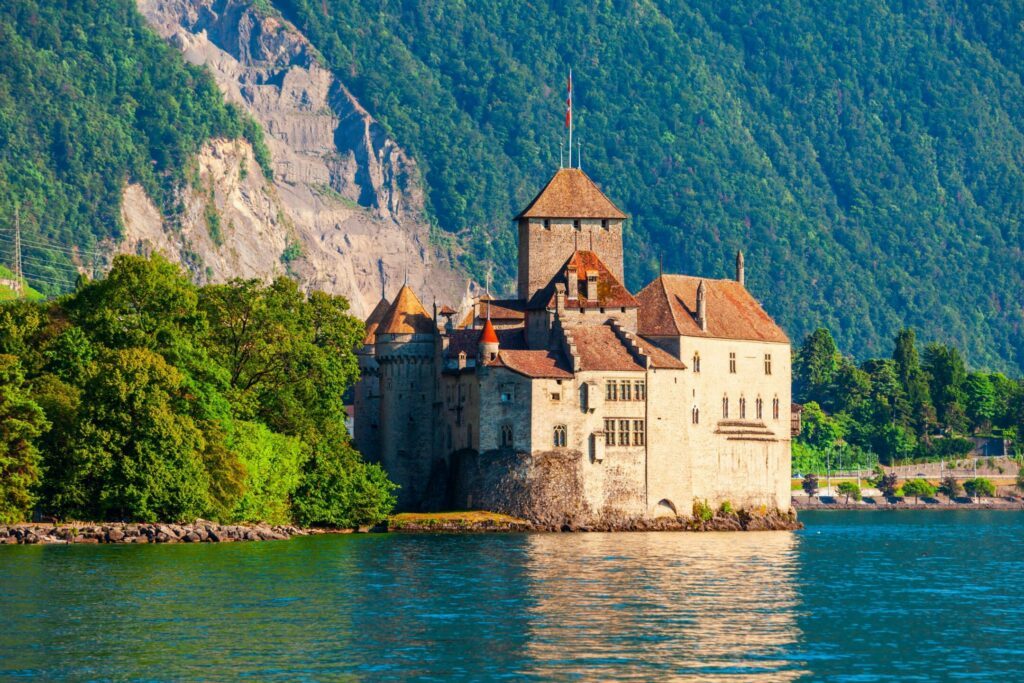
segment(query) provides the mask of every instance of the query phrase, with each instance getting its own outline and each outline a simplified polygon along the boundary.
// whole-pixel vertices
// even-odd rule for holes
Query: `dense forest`
[[[343,526],[380,521],[394,506],[393,486],[380,467],[364,463],[346,435],[343,396],[359,372],[353,349],[364,333],[362,323],[348,314],[348,301],[321,293],[303,294],[292,280],[283,277],[269,284],[246,280],[197,288],[181,269],[160,257],[117,256],[106,279],[79,283],[74,293],[51,302],[7,301],[0,305],[0,523],[25,519],[35,511],[67,520],[190,521],[199,516],[223,522],[263,522]]]
[[[1019,373],[1024,366],[1024,318],[1019,296],[1024,286],[1024,84],[1024,6],[1017,2],[860,0],[850,3],[637,0],[623,1],[492,0],[469,3],[421,3],[408,0],[276,0],[272,3],[303,30],[361,101],[414,153],[423,171],[431,210],[441,228],[464,237],[468,266],[479,274],[492,262],[507,284],[516,265],[510,220],[558,165],[567,70],[574,68],[577,136],[582,143],[582,165],[632,217],[626,235],[628,284],[636,289],[655,272],[660,257],[670,270],[724,276],[736,247],[746,249],[749,285],[796,340],[824,325],[861,360],[884,353],[890,339],[905,325],[963,350],[971,365]]]
[[[99,239],[119,237],[121,194],[126,182],[140,182],[171,222],[179,209],[177,189],[186,181],[190,162],[204,141],[214,136],[250,139],[266,172],[270,164],[259,125],[226,103],[211,76],[202,69],[185,64],[177,50],[166,44],[147,27],[133,0],[20,0],[0,4],[0,261],[9,265],[16,203],[25,237],[24,266],[32,285],[49,294],[69,291],[74,282],[72,262],[87,269],[94,267],[92,248]]]
[[[975,447],[969,436],[994,436],[1012,442],[1015,455],[1024,455],[1024,380],[1012,380],[1001,373],[969,371],[959,349],[934,341],[920,349],[913,329],[903,329],[896,335],[891,356],[858,362],[840,353],[829,330],[819,329],[807,336],[794,354],[793,399],[803,405],[803,430],[793,445],[793,468],[795,472],[822,472],[841,463],[847,468],[915,461],[943,460],[958,461]]]

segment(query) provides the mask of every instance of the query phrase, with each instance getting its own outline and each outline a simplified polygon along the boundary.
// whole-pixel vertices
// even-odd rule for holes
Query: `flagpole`
[[[570,68],[569,79],[569,83],[568,87],[569,91],[568,101],[569,107],[569,137],[568,141],[569,157],[569,168],[572,168],[571,157],[573,129],[572,102],[573,98],[572,85],[572,71]]]

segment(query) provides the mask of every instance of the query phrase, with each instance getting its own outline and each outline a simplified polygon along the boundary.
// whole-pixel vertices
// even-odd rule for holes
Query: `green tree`
[[[933,497],[937,491],[936,487],[926,480],[919,478],[907,480],[903,485],[903,492],[905,496],[913,496],[915,499],[915,503],[919,503],[919,497]]]
[[[831,406],[832,387],[840,364],[840,356],[834,340],[827,329],[819,328],[806,337],[796,355],[794,366],[794,395],[799,402],[815,402],[822,405]]]
[[[964,388],[967,381],[967,371],[962,357],[957,349],[943,344],[931,343],[926,346],[924,357],[924,368],[930,380],[930,394],[936,408],[939,421],[949,429],[962,432],[967,426],[964,406],[966,399]]]
[[[35,502],[34,490],[40,478],[40,457],[34,441],[48,426],[42,409],[33,401],[25,387],[22,373],[17,357],[0,354],[0,522],[7,523],[22,521],[28,516]]]
[[[934,421],[935,416],[926,375],[921,366],[916,344],[916,335],[913,329],[905,328],[899,332],[896,338],[893,359],[907,402],[905,406],[897,406],[898,411],[897,419],[905,425],[913,426],[919,435],[924,433]]]
[[[854,482],[848,481],[843,481],[838,484],[837,489],[838,493],[846,497],[845,501],[848,505],[851,497],[856,501],[860,501],[862,498],[861,488]]]
[[[149,521],[178,521],[197,517],[210,508],[208,475],[203,466],[202,455],[206,447],[201,430],[187,412],[187,398],[183,392],[184,380],[180,372],[167,364],[161,356],[144,349],[128,349],[109,352],[100,360],[97,373],[84,387],[79,420],[70,445],[70,467],[60,475],[59,492],[52,501],[61,514],[84,519],[115,519]]]
[[[363,463],[358,454],[348,444],[333,442],[322,442],[307,465],[300,485],[294,496],[293,502],[296,518],[300,523],[311,526],[351,527],[363,524],[374,524],[384,520],[394,507],[396,500],[394,493],[397,487],[389,481],[385,472],[378,465]]]
[[[978,477],[964,482],[963,486],[968,495],[973,498],[990,497],[995,496],[995,487],[992,481],[986,478]]]
[[[987,373],[972,372],[968,374],[964,388],[967,416],[970,421],[971,428],[976,431],[989,428],[996,416],[997,406],[996,390],[991,378]]]

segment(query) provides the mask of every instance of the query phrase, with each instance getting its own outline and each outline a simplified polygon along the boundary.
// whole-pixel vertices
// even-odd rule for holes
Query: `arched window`
[[[777,397],[773,401],[773,419],[778,420],[780,413],[780,403]]]
[[[739,415],[740,419],[746,419],[746,401],[744,396],[739,399]]]
[[[503,448],[513,448],[513,434],[512,425],[501,425],[500,442],[500,446]]]
[[[693,373],[700,373],[700,357],[699,353],[694,353],[692,367],[693,365]]]
[[[699,408],[695,406],[692,409],[691,414],[692,424],[699,424]]]
[[[763,417],[763,403],[762,398],[758,397],[755,402],[756,412],[756,419],[761,420]]]
[[[728,397],[723,397],[722,402],[722,415],[725,420],[729,417],[729,401]]]
[[[566,429],[566,425],[555,425],[553,432],[553,443],[555,448],[565,447],[567,442]]]

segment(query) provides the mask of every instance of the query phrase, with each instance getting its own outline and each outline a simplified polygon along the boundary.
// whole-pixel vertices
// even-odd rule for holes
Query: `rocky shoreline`
[[[224,525],[204,520],[186,524],[135,523],[22,523],[0,526],[0,545],[133,544],[216,543],[285,540],[295,537],[331,533],[376,532],[423,533],[605,532],[684,531],[748,531],[795,530],[803,528],[795,513],[771,513],[764,515],[752,515],[741,511],[704,520],[688,517],[667,517],[652,519],[614,519],[583,523],[543,524],[491,513],[446,513],[415,515],[397,515],[385,524],[355,529],[332,529],[304,528],[288,525]],[[812,509],[827,509],[820,505]]]
[[[653,519],[617,518],[593,520],[584,522],[542,523],[500,515],[484,518],[475,518],[472,512],[462,516],[451,513],[412,515],[398,515],[389,522],[388,531],[407,533],[480,533],[503,532],[560,532],[575,533],[600,532],[688,531],[692,532],[713,531],[757,531],[796,530],[804,528],[794,512],[784,513],[751,514],[741,510],[737,513],[715,515],[709,520],[701,520],[691,517],[662,517]]]
[[[203,520],[188,524],[110,523],[70,523],[66,524],[24,523],[9,525],[0,525],[0,544],[89,544],[112,543],[118,544],[177,543],[216,543],[279,540],[315,533],[311,530],[285,525],[223,525]]]

